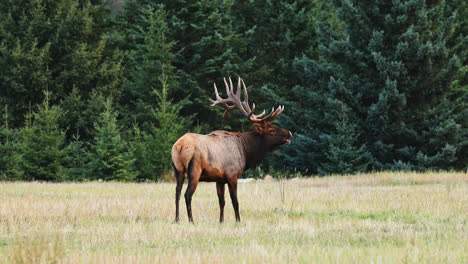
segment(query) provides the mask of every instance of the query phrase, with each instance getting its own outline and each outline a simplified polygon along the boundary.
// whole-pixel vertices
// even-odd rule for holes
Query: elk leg
[[[185,197],[187,212],[189,220],[189,222],[193,222],[192,212],[191,207],[191,203],[192,197],[197,187],[199,179],[201,174],[201,170],[196,168],[189,168],[193,166],[189,166],[188,175],[188,185],[185,193]]]
[[[228,183],[229,191],[231,199],[235,213],[236,221],[239,222],[240,222],[239,208],[237,196],[237,178],[233,180],[230,180]]]
[[[216,185],[217,189],[217,193],[219,202],[220,210],[220,222],[221,224],[224,220],[224,212],[225,200],[224,196],[225,190],[225,183],[217,182]]]
[[[182,186],[183,188],[184,177],[183,173],[179,173],[174,167],[174,171],[176,175],[176,179],[177,183],[176,188],[175,202],[176,206],[176,211],[175,222],[178,222],[179,220],[179,202],[181,194]]]

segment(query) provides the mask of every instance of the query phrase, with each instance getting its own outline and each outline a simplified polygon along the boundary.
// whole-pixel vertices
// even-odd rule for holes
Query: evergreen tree
[[[171,161],[171,149],[173,144],[181,134],[185,122],[179,115],[182,106],[182,102],[176,103],[172,103],[169,99],[169,91],[178,87],[175,80],[174,68],[172,64],[174,57],[171,51],[172,43],[166,43],[166,29],[164,22],[159,28],[157,39],[153,44],[157,51],[158,60],[152,61],[146,61],[145,65],[151,65],[148,69],[155,69],[159,74],[159,85],[152,90],[156,96],[156,107],[151,107],[151,116],[145,120],[148,128],[142,132],[136,125],[134,131],[133,152],[136,159],[136,166],[140,172],[139,176],[139,180],[156,180],[164,173],[170,169]],[[149,18],[154,19],[151,12]],[[160,16],[161,22],[164,16]],[[154,21],[150,25],[154,24],[155,20],[151,20]],[[144,73],[149,75],[149,72]]]
[[[85,99],[81,96],[78,88],[74,87],[70,94],[68,95],[60,101],[60,105],[62,105],[65,118],[61,118],[61,127],[66,127],[68,131],[70,136],[67,138],[73,140],[74,136],[78,135],[84,138],[88,139],[92,138],[92,130],[93,128],[89,125],[96,121],[96,118],[91,118],[97,115],[88,115],[87,112],[88,108],[91,108],[92,104],[87,103]],[[93,111],[97,109],[90,109],[95,113],[98,112],[98,113],[102,112],[102,109],[98,109],[101,111]],[[102,105],[102,101],[98,101],[101,102],[97,105]],[[96,96],[91,96],[91,98],[96,98]],[[103,100],[102,97],[98,99]]]
[[[318,32],[320,40],[320,58],[318,62],[306,57],[297,60],[298,74],[301,84],[294,88],[299,105],[311,107],[310,112],[315,111],[308,122],[317,130],[302,130],[308,138],[320,141],[319,146],[327,147],[322,140],[324,135],[332,136],[334,128],[329,124],[334,124],[338,118],[341,104],[350,109],[349,121],[361,136],[355,146],[366,145],[374,161],[370,168],[391,168],[395,163],[406,164],[415,169],[440,168],[448,168],[454,165],[456,160],[462,159],[461,152],[464,140],[459,121],[461,113],[450,105],[451,83],[459,67],[458,57],[450,53],[447,43],[448,33],[453,27],[452,20],[446,20],[442,26],[434,28],[434,18],[430,19],[428,15],[434,4],[420,0],[401,1],[351,1],[333,1],[337,8],[338,17],[344,22],[346,34],[344,38],[325,25],[319,25]],[[319,160],[327,160],[326,155],[316,152]],[[307,151],[306,146],[299,149],[299,153]]]
[[[161,92],[155,91],[157,95],[157,106],[153,111],[153,115],[156,122],[156,127],[153,128],[153,134],[155,142],[154,150],[156,150],[156,155],[153,155],[154,159],[160,161],[154,165],[156,165],[156,172],[162,173],[170,170],[172,162],[171,161],[171,152],[172,146],[182,134],[182,130],[184,126],[184,120],[181,119],[179,115],[181,108],[181,104],[173,104],[168,98],[168,89],[167,85],[168,81],[168,76],[164,74],[164,69],[161,78],[161,82],[162,88]]]
[[[210,107],[208,98],[212,91],[213,82],[219,81],[226,76],[238,76],[251,69],[251,58],[245,59],[241,55],[245,50],[247,44],[240,34],[236,33],[233,28],[235,21],[231,17],[232,1],[213,1],[209,0],[195,1],[182,1],[166,1],[165,5],[170,16],[171,38],[176,41],[175,50],[179,51],[178,55],[180,59],[174,64],[178,70],[179,81],[182,93],[175,99],[179,100],[188,96],[190,100],[190,105],[185,106],[181,113],[188,117],[196,112],[196,119],[209,124],[213,127],[218,123],[219,112]],[[183,3],[184,7],[180,8]]]
[[[349,122],[343,105],[342,110],[342,120],[335,124],[336,129],[335,133],[328,138],[328,148],[326,152],[327,162],[321,164],[322,169],[318,170],[323,174],[337,173],[346,173],[365,172],[368,168],[371,156],[367,150],[365,145],[357,146],[359,135],[356,131],[356,125]]]
[[[83,142],[91,143],[96,132],[93,124],[98,121],[100,117],[97,113],[101,113],[105,111],[105,104],[106,98],[100,91],[96,90],[92,91],[88,96],[81,96],[75,87],[70,94],[60,101],[60,105],[63,105],[63,110],[64,116],[61,120],[60,127],[67,127],[68,134],[67,141],[73,141],[77,135]]]
[[[49,106],[49,92],[45,92],[45,98],[42,104],[36,113],[27,113],[25,125],[20,132],[21,136],[21,140],[18,151],[19,157],[18,170],[22,180],[33,180],[58,181],[62,180],[60,173],[66,153],[64,148],[65,132],[61,130],[58,125],[61,113],[61,109],[57,106]]]
[[[2,120],[2,126],[0,126],[0,180],[15,180],[17,176],[18,135],[17,130],[12,129],[9,125],[9,121],[8,108],[5,106],[4,112]]]
[[[461,135],[462,142],[460,142],[458,151],[460,157],[468,157],[468,73],[468,6],[468,2],[461,0],[456,0],[454,1],[442,1],[441,5],[444,11],[444,15],[441,24],[447,19],[454,19],[454,27],[452,32],[451,30],[447,43],[453,54],[457,54],[461,62],[461,66],[455,79],[452,84],[453,86],[449,101],[454,107],[456,112],[464,112],[456,122],[462,124]],[[466,159],[459,159],[455,161],[455,167],[467,169],[468,167],[468,160]]]
[[[184,120],[181,119],[179,113],[181,105],[172,103],[168,98],[166,85],[167,81],[167,77],[163,74],[161,79],[162,91],[160,92],[154,91],[157,95],[157,105],[152,111],[155,122],[149,132],[141,132],[136,126],[134,133],[133,149],[136,160],[136,166],[140,172],[138,180],[156,180],[160,178],[162,174],[170,171],[172,162],[171,159],[171,152],[172,146],[175,142],[182,134],[182,130],[184,127]]]
[[[443,26],[445,19],[453,20],[453,28],[448,32],[449,36],[448,42],[448,46],[451,47],[453,53],[458,54],[462,65],[468,65],[468,18],[468,2],[461,0],[447,0],[441,2],[439,9],[443,12],[443,15],[439,15],[439,26]]]
[[[292,131],[293,135],[290,145],[281,149],[274,157],[273,167],[280,169],[296,170],[311,173],[324,173],[323,164],[329,163],[326,153],[329,148],[329,142],[336,132],[336,124],[340,124],[342,102],[329,96],[328,92],[332,90],[337,90],[343,86],[343,83],[333,79],[328,80],[321,78],[322,72],[311,70],[317,66],[315,62],[306,57],[300,59],[296,59],[293,65],[296,72],[298,81],[303,84],[294,86],[287,101],[283,100],[286,109],[279,119],[280,126]],[[353,112],[348,113],[348,120],[353,120]],[[326,88],[322,90],[309,86],[314,85]],[[356,126],[356,132],[361,131]],[[359,144],[362,142],[353,142]],[[287,164],[285,168],[283,164]]]
[[[268,109],[273,104],[284,103],[280,99],[287,99],[293,86],[297,83],[294,70],[292,66],[295,57],[300,57],[305,54],[315,58],[317,41],[315,28],[318,15],[322,14],[321,18],[326,19],[320,9],[329,9],[330,4],[307,0],[281,1],[255,1],[235,1],[233,9],[233,17],[235,30],[243,35],[247,42],[246,49],[241,54],[244,60],[254,59],[252,70],[241,74],[251,88],[249,92],[256,100],[256,105],[263,106]],[[330,11],[330,22],[332,20]]]
[[[151,106],[156,99],[153,91],[160,86],[160,80],[164,69],[168,81],[167,86],[171,92],[175,91],[179,89],[179,85],[176,80],[175,71],[172,64],[175,59],[175,55],[171,51],[175,42],[167,40],[167,35],[169,30],[166,21],[166,13],[161,5],[159,9],[147,8],[141,8],[142,25],[137,25],[129,29],[129,39],[133,41],[134,49],[127,51],[127,75],[128,80],[123,99],[125,105],[124,119],[126,124],[135,123],[146,131],[149,127],[148,120],[152,119]]]
[[[129,30],[124,29],[122,34],[117,37],[123,50],[138,50],[136,46],[143,45],[154,36],[148,35],[148,21],[145,9],[153,9],[159,14],[164,9],[167,13],[166,19],[168,26],[166,45],[174,41],[174,49],[177,56],[172,65],[178,70],[174,73],[178,76],[179,89],[172,89],[170,96],[176,102],[189,98],[180,113],[184,116],[189,117],[195,115],[197,120],[208,123],[213,127],[218,118],[213,118],[218,114],[209,107],[209,94],[214,81],[222,80],[222,76],[236,76],[250,68],[250,60],[243,60],[239,54],[244,51],[246,42],[242,39],[241,35],[234,32],[232,25],[233,21],[230,16],[232,3],[228,1],[213,1],[209,0],[195,1],[178,0],[174,1],[160,1],[156,3],[152,1],[134,1],[127,1],[124,14],[120,15],[119,24],[124,28],[128,26]],[[145,56],[151,57],[151,47],[144,47],[147,52]],[[138,27],[146,29],[143,35]],[[148,87],[143,91],[147,93],[152,90]],[[151,81],[154,82],[156,74]]]
[[[45,7],[38,2],[34,3],[31,1],[23,2],[13,1],[2,1],[0,4],[0,36],[0,88],[0,106],[8,105],[12,115],[10,122],[11,127],[18,128],[23,121],[23,116],[28,112],[28,106],[34,106],[40,103],[42,99],[42,91],[49,81],[51,77],[51,73],[49,68],[50,54],[50,45],[47,41],[40,43],[40,39],[36,36],[43,34],[47,25],[47,15],[45,11]]]
[[[91,175],[91,179],[130,181],[136,178],[137,174],[134,167],[134,163],[135,161],[130,151],[128,151],[127,144],[121,137],[120,129],[117,124],[117,114],[112,108],[112,103],[109,98],[104,104],[106,110],[100,114],[100,118],[94,125],[96,133],[94,139],[94,143],[91,148],[91,160],[90,165]]]
[[[81,181],[93,178],[92,173],[90,169],[90,154],[85,142],[81,141],[78,135],[75,135],[70,143],[66,146],[66,150],[67,154],[64,158],[64,164],[63,168],[60,173],[63,179],[74,181]]]
[[[285,147],[270,159],[264,161],[281,170],[286,167],[291,170],[309,170],[313,172],[312,168],[316,168],[325,158],[320,157],[324,147],[319,138],[313,138],[309,136],[309,131],[314,130],[318,133],[318,128],[311,116],[316,114],[314,109],[310,108],[311,100],[304,102],[304,97],[300,94],[307,91],[293,91],[293,88],[299,81],[294,63],[296,57],[308,56],[314,59],[317,55],[317,38],[315,30],[317,21],[325,21],[334,27],[339,28],[339,24],[334,15],[334,8],[329,2],[294,0],[296,1],[234,1],[233,16],[235,30],[247,40],[246,48],[241,54],[244,60],[253,59],[253,66],[251,71],[241,74],[249,86],[249,92],[259,109],[265,108],[267,109],[273,105],[284,104],[287,109],[278,120],[280,126],[292,131],[294,135],[291,145]]]
[[[106,37],[102,35],[109,26],[109,13],[102,3],[92,5],[88,2],[68,0],[56,1],[45,0],[23,1],[7,0],[0,3],[0,16],[5,19],[0,20],[0,87],[0,104],[9,105],[13,118],[11,122],[12,127],[18,127],[27,111],[30,104],[33,108],[42,101],[42,89],[46,86],[51,93],[51,102],[56,103],[69,94],[75,86],[81,96],[87,99],[92,90],[96,89],[106,96],[120,97],[123,79],[122,74],[121,56],[117,53],[107,50]],[[60,105],[68,114],[67,105]]]

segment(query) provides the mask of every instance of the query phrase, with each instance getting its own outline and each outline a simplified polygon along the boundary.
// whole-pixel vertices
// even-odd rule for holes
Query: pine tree
[[[200,120],[214,127],[218,112],[210,108],[208,99],[213,82],[222,80],[222,76],[236,76],[250,68],[250,60],[243,60],[239,54],[245,49],[245,42],[240,34],[235,33],[232,27],[233,21],[230,16],[232,3],[228,1],[213,1],[209,0],[193,1],[160,1],[156,3],[152,1],[127,1],[124,14],[118,20],[122,28],[129,26],[130,30],[121,30],[121,34],[117,38],[116,42],[120,42],[123,50],[136,51],[138,45],[143,45],[146,40],[139,28],[148,29],[148,21],[144,9],[152,9],[159,13],[164,9],[166,13],[166,22],[168,26],[166,45],[175,40],[173,51],[176,56],[173,65],[177,69],[176,73],[179,88],[171,89],[169,96],[176,102],[187,100],[181,112],[184,117],[196,116],[193,121]],[[144,91],[147,93],[151,91],[148,86]],[[151,47],[145,47],[149,52]],[[152,80],[154,84],[156,74]],[[151,35],[146,35],[151,39]]]
[[[0,180],[15,180],[17,176],[18,135],[17,130],[10,128],[9,123],[9,116],[8,107],[5,106],[2,120],[2,124],[0,127]]]
[[[18,165],[18,170],[22,180],[33,180],[56,181],[62,180],[60,173],[66,153],[64,146],[65,132],[61,130],[58,125],[61,113],[61,109],[57,106],[50,106],[49,94],[46,90],[44,100],[37,112],[27,114],[25,125],[20,131],[21,139],[18,151],[19,156]]]
[[[318,170],[322,173],[346,174],[358,172],[366,172],[371,161],[371,155],[367,150],[365,145],[357,146],[359,135],[356,131],[356,125],[349,123],[346,112],[346,109],[342,105],[342,117],[340,121],[335,124],[336,130],[334,134],[328,138],[328,147],[326,152],[327,162],[321,164],[321,169]]]
[[[305,102],[301,93],[308,92],[297,87],[295,93],[293,89],[300,81],[297,75],[297,69],[294,65],[295,58],[306,55],[312,58],[317,57],[317,35],[315,30],[317,22],[323,20],[338,27],[333,7],[327,2],[298,0],[296,1],[235,1],[233,8],[234,29],[247,41],[245,50],[241,54],[244,60],[254,59],[252,70],[241,74],[249,86],[249,92],[259,109],[265,108],[267,109],[273,105],[285,104],[286,110],[277,121],[279,125],[293,132],[294,136],[292,143],[273,156],[270,164],[277,169],[303,170],[313,172],[325,158],[320,154],[325,146],[321,146],[319,136],[313,138],[308,135],[311,130],[317,130],[316,122],[310,117],[316,114],[314,108],[309,108],[311,101]]]
[[[462,124],[461,132],[462,134],[461,141],[457,150],[459,157],[468,157],[468,118],[465,117],[468,116],[468,32],[468,2],[461,0],[457,0],[453,1],[442,1],[441,5],[444,11],[444,15],[441,24],[447,19],[454,19],[454,26],[453,30],[449,36],[447,43],[453,54],[458,54],[461,64],[461,66],[455,79],[452,84],[453,86],[449,101],[455,112],[462,112],[459,118],[456,122]],[[466,159],[460,158],[454,162],[456,168],[463,168],[466,170],[468,167],[468,160]]]
[[[67,180],[74,181],[82,181],[92,179],[92,173],[90,169],[90,163],[91,163],[89,150],[84,141],[80,140],[79,135],[74,135],[72,141],[66,146],[66,150],[67,154],[64,158],[64,164],[63,168],[60,172],[62,178]]]
[[[162,88],[161,92],[155,91],[157,98],[157,105],[152,111],[155,122],[149,132],[141,132],[136,126],[134,130],[133,152],[136,159],[136,166],[140,172],[138,180],[156,180],[169,171],[171,167],[171,152],[172,146],[181,135],[184,127],[184,120],[180,118],[179,112],[181,108],[181,104],[174,104],[168,99],[167,92],[167,76],[163,74],[161,78],[161,82]]]
[[[335,127],[329,126],[338,120],[341,104],[349,110],[349,122],[355,125],[355,131],[361,135],[355,145],[366,145],[372,156],[373,164],[369,167],[378,169],[391,168],[397,164],[405,164],[414,169],[441,168],[449,168],[455,165],[456,160],[462,159],[461,149],[464,141],[460,123],[460,111],[451,106],[450,98],[452,83],[459,67],[459,58],[450,52],[447,42],[448,33],[453,26],[453,20],[446,20],[442,26],[434,27],[434,17],[429,15],[434,4],[419,0],[401,1],[351,1],[335,1],[338,17],[343,21],[345,28],[345,37],[324,25],[319,25],[318,34],[320,41],[320,57],[317,62],[307,57],[297,60],[298,76],[301,83],[294,89],[298,103],[311,108],[308,112],[318,112],[310,116],[310,123],[314,129],[307,131],[303,129],[306,137],[320,141],[319,146],[325,146],[322,135],[331,136]],[[319,156],[318,160],[326,160],[326,156],[312,149]],[[307,150],[303,148],[299,152]]]
[[[446,20],[453,20],[453,26],[452,30],[448,32],[448,45],[452,50],[453,53],[458,54],[462,65],[467,65],[468,63],[468,20],[468,2],[461,0],[448,0],[442,1],[439,5],[439,9],[444,15],[439,15],[438,26],[442,26]]]
[[[210,105],[208,99],[212,91],[213,82],[221,81],[223,77],[232,76],[238,76],[252,68],[252,59],[243,59],[241,55],[246,49],[246,43],[240,34],[236,33],[233,28],[235,21],[231,18],[232,2],[228,1],[219,1],[204,0],[200,1],[166,1],[166,8],[170,17],[170,26],[173,31],[169,36],[176,41],[175,50],[179,51],[178,56],[179,60],[174,64],[178,70],[182,94],[176,100],[189,96],[190,104],[184,107],[181,112],[185,116],[196,114],[196,119],[215,127],[218,123],[219,111],[215,111]],[[183,4],[185,8],[179,8]]]
[[[168,98],[168,89],[167,85],[168,81],[168,76],[163,72],[161,79],[162,88],[161,92],[155,91],[157,95],[157,106],[153,111],[153,115],[156,122],[156,127],[152,129],[156,145],[155,148],[156,152],[154,157],[158,160],[156,171],[161,173],[169,171],[171,167],[171,147],[182,134],[182,130],[184,126],[184,120],[179,117],[179,113],[181,109],[181,104],[173,104]]]
[[[74,88],[71,93],[60,101],[60,105],[63,106],[63,110],[64,118],[61,119],[60,126],[67,128],[67,142],[72,142],[77,135],[83,143],[87,143],[88,144],[92,142],[96,131],[95,130],[94,125],[100,118],[99,114],[95,114],[105,112],[105,105],[106,97],[100,91],[96,90],[92,91],[88,96],[81,96],[78,89]],[[117,106],[116,102],[112,101],[113,104]]]
[[[329,143],[336,134],[337,124],[340,124],[342,113],[342,102],[333,98],[329,94],[330,91],[339,90],[343,90],[343,83],[332,78],[328,80],[322,77],[323,72],[314,70],[317,65],[315,61],[305,57],[295,60],[293,65],[296,72],[298,81],[303,84],[294,86],[288,101],[283,101],[286,109],[279,119],[280,126],[292,131],[293,135],[291,144],[281,149],[281,151],[275,155],[273,162],[273,166],[278,169],[287,169],[293,171],[300,171],[310,173],[326,173],[322,165],[330,162],[326,154],[329,147]],[[308,87],[313,84],[325,88],[324,90]],[[348,115],[348,120],[353,120],[351,111]],[[355,127],[356,132],[360,131],[358,127]],[[363,144],[360,142],[353,142],[356,144]],[[288,164],[285,168],[283,164]]]
[[[147,14],[147,21],[149,24],[149,41],[145,40],[145,46],[149,51],[144,54],[153,56],[143,56],[143,63],[145,71],[141,73],[149,78],[156,78],[150,76],[158,76],[158,83],[152,82],[152,86],[155,97],[156,106],[152,107],[148,104],[151,116],[142,121],[146,121],[146,127],[142,132],[136,124],[134,128],[133,152],[136,159],[136,166],[139,171],[139,180],[157,180],[161,175],[169,170],[171,163],[170,152],[173,144],[181,134],[183,126],[186,121],[180,117],[179,113],[183,105],[181,102],[177,103],[173,103],[169,98],[170,92],[178,88],[178,84],[175,79],[175,69],[172,65],[175,58],[171,50],[173,46],[174,42],[167,42],[166,37],[168,29],[166,24],[164,11],[161,9],[155,18],[152,9]],[[139,80],[135,84],[144,85]],[[155,72],[159,74],[151,74]]]
[[[172,52],[174,42],[167,39],[167,35],[169,31],[166,21],[166,13],[163,7],[159,7],[159,9],[147,8],[142,8],[138,10],[142,19],[142,25],[136,25],[129,29],[128,37],[133,43],[135,49],[127,50],[127,71],[128,79],[123,100],[125,108],[123,115],[126,124],[135,123],[146,131],[149,127],[148,120],[152,119],[151,106],[156,99],[156,97],[153,91],[160,86],[160,79],[163,73],[163,64],[166,69],[166,75],[170,74],[167,85],[172,93],[180,88],[176,79],[174,67],[172,66],[175,56]]]
[[[90,158],[91,156],[90,168],[91,172],[90,179],[114,180],[125,181],[130,181],[136,178],[137,174],[134,167],[134,163],[135,161],[131,153],[128,149],[127,142],[122,139],[120,129],[117,123],[117,112],[113,111],[111,99],[107,99],[105,103],[104,102],[105,111],[100,114],[100,118],[94,125],[96,133],[94,139],[94,143],[91,148]]]
[[[121,56],[119,52],[108,49],[107,40],[103,33],[109,26],[109,20],[110,14],[103,3],[92,5],[87,1],[80,2],[71,0],[56,1],[44,0],[25,1],[20,3],[13,0],[5,0],[0,5],[0,61],[0,104],[9,106],[13,117],[11,121],[12,127],[19,127],[30,104],[33,108],[42,101],[42,90],[46,87],[51,93],[50,103],[57,103],[72,92],[74,87],[85,100],[94,89],[107,96],[114,96],[117,100],[120,95],[123,82]],[[60,105],[66,112],[70,113],[66,105]]]
[[[50,54],[50,43],[46,41],[42,42],[38,37],[46,31],[47,23],[47,16],[45,12],[45,7],[38,2],[34,3],[29,1],[20,3],[13,1],[2,1],[0,4],[0,36],[0,88],[0,106],[8,105],[11,112],[10,126],[17,129],[23,121],[23,116],[27,113],[29,105],[36,106],[42,101],[42,92],[48,83],[52,73],[49,68]]]
[[[265,85],[272,88],[272,90],[282,92],[280,95],[287,94],[288,90],[282,91],[277,88],[285,84],[290,85],[293,78],[289,78],[293,72],[291,68],[292,62],[296,56],[301,56],[304,54],[313,54],[316,41],[315,32],[315,20],[313,14],[318,4],[313,1],[309,1],[298,0],[294,1],[237,1],[234,3],[233,14],[236,23],[233,24],[238,32],[244,33],[248,41],[244,55],[244,59],[255,58],[254,64],[254,68],[255,73],[251,73],[249,77],[249,83],[260,85]],[[267,83],[256,83],[260,79]]]
[[[288,99],[293,86],[297,83],[293,66],[294,57],[301,57],[305,54],[311,57],[317,56],[317,39],[315,30],[318,13],[323,14],[318,9],[327,8],[330,4],[307,0],[283,1],[235,1],[233,8],[233,17],[235,30],[245,38],[247,42],[245,50],[241,54],[244,60],[253,59],[253,66],[251,71],[241,74],[250,87],[249,93],[256,99],[256,105],[268,109],[273,104],[283,103],[284,99]]]

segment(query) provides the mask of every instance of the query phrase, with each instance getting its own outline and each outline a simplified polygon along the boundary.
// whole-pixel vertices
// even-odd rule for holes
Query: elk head
[[[214,86],[216,100],[209,99],[211,100],[213,106],[220,104],[224,106],[225,110],[223,117],[224,121],[228,113],[235,109],[237,109],[250,121],[254,123],[255,129],[254,128],[255,133],[264,139],[264,142],[269,152],[274,151],[284,144],[290,144],[289,138],[293,137],[290,131],[281,128],[270,123],[280,115],[284,110],[284,106],[279,106],[275,111],[274,107],[269,114],[265,116],[265,111],[258,115],[254,114],[255,106],[254,102],[251,109],[249,105],[247,89],[243,80],[239,76],[237,89],[235,93],[231,78],[229,78],[229,86],[225,77],[224,80],[227,96],[226,100],[220,97],[215,83]],[[244,101],[241,102],[241,83],[244,93]]]

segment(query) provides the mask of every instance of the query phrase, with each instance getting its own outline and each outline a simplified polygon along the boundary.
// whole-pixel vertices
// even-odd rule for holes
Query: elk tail
[[[188,181],[190,182],[192,175],[193,162],[193,158],[192,158],[189,163],[187,169],[187,173]]]
[[[174,175],[177,181],[178,178],[179,180],[180,175],[174,163],[175,162],[172,162],[173,172],[174,170]]]

